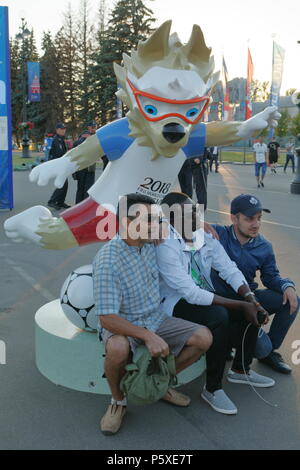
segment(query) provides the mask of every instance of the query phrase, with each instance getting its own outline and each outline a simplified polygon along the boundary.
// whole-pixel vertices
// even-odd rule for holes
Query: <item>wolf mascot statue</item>
[[[114,69],[121,88],[117,94],[129,110],[127,117],[113,122],[101,128],[81,145],[71,150],[61,158],[47,162],[33,169],[29,179],[41,186],[48,184],[49,180],[54,179],[55,187],[62,187],[66,179],[73,173],[97,162],[105,154],[110,162],[102,175],[89,190],[89,198],[64,212],[56,219],[47,208],[40,206],[33,207],[7,220],[5,226],[7,236],[15,241],[31,240],[47,249],[66,249],[74,246],[107,240],[115,234],[107,232],[107,227],[114,218],[119,196],[134,192],[139,192],[152,196],[159,202],[170,190],[185,159],[196,157],[202,153],[204,146],[226,145],[256,136],[267,126],[275,127],[280,116],[276,107],[270,107],[245,122],[220,122],[200,123],[201,119],[210,101],[209,92],[218,80],[218,74],[214,74],[214,59],[207,47],[200,27],[195,24],[188,44],[182,45],[176,33],[170,36],[171,20],[163,24],[145,41],[139,43],[136,51],[131,51],[131,56],[123,54],[123,66],[115,64]]]

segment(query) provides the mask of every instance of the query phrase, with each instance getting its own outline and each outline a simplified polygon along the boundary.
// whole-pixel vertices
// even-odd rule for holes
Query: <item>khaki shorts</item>
[[[183,348],[186,344],[189,338],[200,328],[204,326],[187,321],[180,318],[170,317],[166,317],[166,318],[155,333],[159,336],[169,345],[170,351],[175,357],[179,355]],[[127,337],[131,348],[132,352],[134,352],[137,346],[144,343],[143,341],[132,337]],[[100,336],[105,345],[110,337],[115,335],[108,330],[102,329]]]

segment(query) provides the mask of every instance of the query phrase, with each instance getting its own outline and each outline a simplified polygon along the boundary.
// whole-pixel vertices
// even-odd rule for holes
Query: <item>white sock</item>
[[[125,396],[123,399],[124,400],[115,400],[112,396],[111,400],[111,404],[113,405],[115,404],[123,406],[127,406],[127,400]]]

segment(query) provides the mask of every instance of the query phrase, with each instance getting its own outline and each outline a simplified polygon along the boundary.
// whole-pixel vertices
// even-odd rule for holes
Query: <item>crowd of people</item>
[[[119,233],[99,251],[93,262],[94,297],[96,313],[99,317],[99,337],[106,349],[105,372],[112,394],[111,402],[101,421],[101,430],[106,435],[114,435],[121,427],[127,408],[127,401],[120,386],[126,367],[138,345],[145,344],[152,356],[166,357],[171,353],[175,356],[176,372],[179,373],[206,353],[206,382],[201,394],[202,399],[217,412],[228,415],[235,415],[238,411],[237,406],[226,393],[223,387],[226,360],[232,360],[232,364],[225,376],[230,383],[266,388],[276,385],[274,379],[257,373],[253,369],[253,358],[257,359],[273,370],[286,374],[292,372],[278,351],[296,317],[299,307],[299,301],[293,280],[280,277],[271,243],[259,233],[263,212],[269,212],[254,195],[239,195],[231,203],[231,226],[205,224],[202,229],[199,207],[188,195],[180,192],[170,192],[163,200],[159,207],[151,197],[138,194],[128,194],[120,199],[117,214],[119,222]],[[192,399],[171,387],[162,399],[174,405],[188,407]],[[261,331],[261,325],[268,323],[270,314],[275,316],[268,332]],[[259,289],[255,277],[259,272],[264,289]]]

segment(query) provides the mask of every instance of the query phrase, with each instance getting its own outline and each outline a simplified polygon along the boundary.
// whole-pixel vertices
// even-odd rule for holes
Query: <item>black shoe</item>
[[[292,370],[290,366],[286,364],[284,360],[280,354],[277,352],[273,351],[266,357],[258,360],[261,362],[269,366],[274,370],[284,374],[290,374]]]
[[[59,205],[61,207],[59,208],[67,209],[71,207],[71,206],[65,203],[63,203]]]
[[[258,182],[257,188],[260,188],[260,184]]]
[[[61,206],[54,202],[48,202],[48,207],[54,208],[56,210],[61,210]]]
[[[260,184],[263,188],[264,186],[264,184],[261,180]]]

